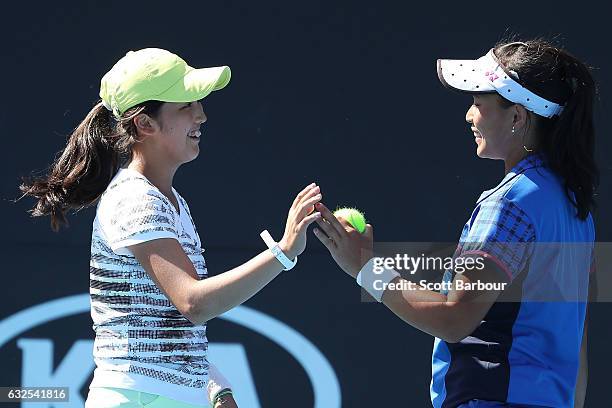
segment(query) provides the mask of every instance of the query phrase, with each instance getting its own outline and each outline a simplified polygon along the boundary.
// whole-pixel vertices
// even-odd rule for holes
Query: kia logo
[[[239,306],[218,317],[244,327],[266,337],[277,344],[293,357],[303,368],[313,388],[315,408],[341,408],[341,392],[337,377],[332,367],[320,350],[301,334],[282,322],[256,310],[243,306]],[[92,354],[93,340],[77,340],[67,353],[60,364],[53,371],[53,343],[51,339],[33,339],[19,338],[16,345],[23,351],[21,387],[52,386],[69,386],[70,403],[62,403],[62,407],[82,407],[84,403],[79,391],[89,377],[94,367]],[[27,308],[0,321],[0,349],[13,338],[28,330],[51,321],[82,313],[90,313],[90,301],[89,294],[80,294],[52,300]],[[244,347],[239,343],[209,343],[209,358],[230,381],[237,392],[236,398],[239,406],[259,408],[260,405]],[[27,402],[23,401],[21,408],[45,408],[53,405],[38,402]]]

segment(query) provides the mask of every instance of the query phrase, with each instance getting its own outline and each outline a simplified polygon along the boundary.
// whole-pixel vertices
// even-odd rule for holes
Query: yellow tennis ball
[[[345,219],[351,226],[361,233],[364,233],[366,229],[366,220],[363,213],[358,210],[354,208],[348,208],[339,208],[334,212],[334,216]]]

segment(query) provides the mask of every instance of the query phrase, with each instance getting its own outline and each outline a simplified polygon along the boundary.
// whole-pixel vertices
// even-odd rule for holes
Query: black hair
[[[41,177],[24,177],[19,188],[23,194],[19,199],[28,196],[36,197],[37,202],[30,212],[32,216],[41,216],[50,215],[52,229],[57,232],[61,226],[67,226],[66,212],[70,209],[79,210],[95,203],[124,163],[131,158],[131,148],[137,141],[137,133],[134,118],[143,112],[155,118],[163,102],[157,101],[147,101],[129,109],[118,119],[99,101],[70,135],[66,146],[52,165],[47,174]]]
[[[595,209],[594,195],[599,183],[599,171],[594,158],[595,136],[593,112],[596,90],[596,85],[589,68],[566,50],[556,46],[547,40],[539,38],[534,40],[504,42],[498,43],[493,50],[502,65],[518,74],[519,81],[523,86],[536,94],[553,102],[564,105],[561,115],[548,118],[536,115],[536,147],[545,157],[551,169],[564,179],[566,196],[576,208],[578,217],[583,220]],[[514,104],[502,98],[506,105]]]

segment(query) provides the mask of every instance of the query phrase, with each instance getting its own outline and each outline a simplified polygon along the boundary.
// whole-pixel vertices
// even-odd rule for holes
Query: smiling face
[[[499,159],[505,160],[513,154],[517,149],[517,143],[519,140],[512,131],[513,126],[516,121],[516,110],[513,106],[507,107],[502,104],[502,98],[496,94],[473,94],[473,103],[466,114],[466,121],[471,124],[471,129],[474,134],[477,147],[477,155],[482,158]]]
[[[155,140],[156,150],[162,151],[167,159],[179,165],[195,159],[199,153],[199,145],[201,133],[200,125],[205,122],[207,118],[203,111],[202,104],[198,101],[185,103],[165,103],[161,106],[157,117],[158,129],[159,131]]]

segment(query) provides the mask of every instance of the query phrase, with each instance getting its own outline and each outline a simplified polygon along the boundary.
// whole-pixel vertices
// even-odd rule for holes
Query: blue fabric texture
[[[471,335],[457,343],[448,343],[440,339],[435,339],[432,359],[431,401],[435,408],[525,405],[566,408],[572,407],[577,376],[595,234],[593,221],[590,214],[586,220],[580,220],[566,193],[563,181],[550,170],[543,156],[534,153],[521,160],[496,187],[482,193],[473,212],[463,228],[455,256],[484,256],[490,261],[489,265],[503,276],[509,284]],[[468,405],[472,400],[495,401],[511,405]],[[443,280],[454,280],[454,271],[446,271]]]

